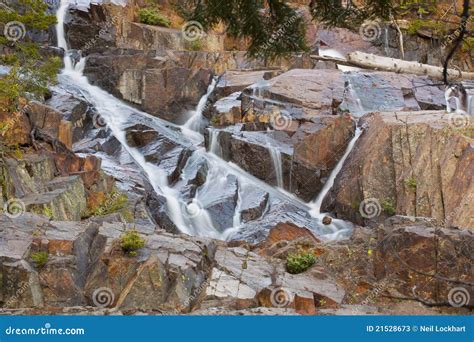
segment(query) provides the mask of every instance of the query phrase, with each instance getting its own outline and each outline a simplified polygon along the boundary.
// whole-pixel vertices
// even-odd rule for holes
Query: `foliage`
[[[51,208],[47,206],[45,206],[44,211],[44,215],[49,218],[53,218],[53,212],[52,208]]]
[[[151,7],[149,8],[144,8],[139,10],[139,19],[141,23],[149,25],[156,25],[166,27],[170,27],[171,23],[169,19],[163,16],[157,7]]]
[[[393,200],[389,199],[387,199],[382,201],[381,205],[383,209],[383,210],[387,215],[392,216],[396,214],[395,203],[394,205]]]
[[[127,194],[121,192],[114,188],[99,205],[89,209],[83,216],[85,217],[98,216],[105,216],[119,211],[124,208],[128,200]]]
[[[36,267],[41,268],[46,264],[49,258],[49,254],[47,252],[43,251],[39,252],[33,252],[30,256],[32,261],[35,263]]]
[[[236,0],[232,1],[210,0],[192,0],[178,0],[176,4],[177,11],[187,20],[200,22],[206,32],[221,23],[225,25],[230,36],[249,40],[248,55],[252,57],[258,57],[269,60],[287,56],[294,52],[307,51],[305,36],[306,25],[304,19],[300,13],[281,0]]]
[[[120,238],[120,246],[123,251],[131,256],[136,256],[137,252],[136,251],[144,247],[145,245],[145,241],[140,235],[137,230],[133,229],[134,230],[129,230],[122,234]]]
[[[186,49],[193,51],[199,51],[203,49],[203,42],[201,39],[197,39],[197,40],[190,41],[186,41],[185,45]]]
[[[417,182],[416,178],[412,177],[408,177],[410,178],[405,179],[405,183],[407,187],[408,187],[414,192],[416,191],[417,187]]]
[[[315,264],[316,258],[312,252],[308,251],[301,250],[295,253],[291,253],[287,256],[286,267],[287,271],[292,274],[296,274],[301,273],[305,271]]]
[[[428,20],[416,19],[410,21],[406,31],[410,34],[416,34],[418,30],[423,29],[427,29],[431,31],[436,34],[442,34],[446,33],[446,28],[447,30],[446,24],[442,22],[433,20]]]
[[[10,41],[4,36],[0,36],[0,50],[3,50],[1,58],[1,63],[12,67],[9,73],[4,77],[0,78],[0,104],[4,109],[13,110],[17,108],[19,97],[30,98],[42,98],[47,92],[48,84],[55,82],[57,74],[61,65],[60,59],[56,57],[44,58],[39,51],[38,44],[28,41],[27,35],[22,39],[14,41]],[[47,4],[42,0],[19,0],[17,6],[14,10],[6,6],[0,8],[0,28],[12,21],[17,21],[23,24],[27,30],[44,30],[57,22],[55,16],[46,14]]]
[[[321,22],[327,26],[334,27],[332,26],[343,27],[353,29],[361,25],[364,21],[369,20],[381,19],[382,20],[389,20],[390,16],[396,14],[398,7],[393,0],[363,0],[356,5],[350,0],[344,3],[340,0],[311,0],[310,4],[310,8],[313,18]]]

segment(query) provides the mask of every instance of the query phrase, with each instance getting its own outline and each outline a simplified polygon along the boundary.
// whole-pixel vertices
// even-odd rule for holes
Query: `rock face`
[[[386,224],[386,229],[382,236],[374,257],[375,267],[375,275],[379,280],[386,277],[395,281],[400,281],[405,284],[399,291],[405,295],[416,296],[429,302],[443,302],[447,300],[456,303],[451,289],[462,286],[469,295],[463,304],[471,307],[474,303],[472,296],[474,292],[474,288],[465,284],[473,284],[474,276],[472,265],[472,253],[474,249],[474,236],[472,232],[455,229],[444,229],[435,225],[427,226],[419,221],[395,217]],[[415,252],[417,257],[413,258]]]
[[[204,95],[211,80],[211,75],[218,74],[230,68],[237,68],[258,67],[263,64],[259,62],[251,62],[256,65],[250,64],[244,57],[244,53],[217,53],[198,51],[184,51],[162,50],[145,52],[141,50],[121,49],[109,49],[102,52],[89,55],[85,73],[91,81],[118,97],[138,105],[144,110],[149,113],[171,121],[180,122],[187,111],[194,109],[202,95]],[[265,72],[257,72],[254,77],[261,77]],[[282,67],[292,67],[292,63],[287,66],[283,64]],[[244,85],[248,85],[248,79]]]
[[[472,131],[472,124],[457,128],[452,123],[453,117],[443,112],[387,112],[372,114],[363,118],[361,125],[366,128],[335,182],[333,190],[325,200],[324,209],[333,211],[339,216],[361,223],[365,220],[361,215],[363,205],[372,203],[374,213],[365,213],[365,217],[373,218],[390,216],[395,213],[406,215],[432,217],[449,227],[454,226],[472,229],[474,225],[474,214],[471,203],[474,196]]]
[[[214,241],[170,234],[150,226],[136,226],[137,231],[146,239],[146,245],[135,258],[125,255],[117,244],[117,240],[125,230],[135,227],[112,224],[48,222],[47,226],[41,218],[28,214],[12,222],[4,216],[0,216],[2,227],[0,234],[2,285],[1,297],[3,304],[10,308],[35,307],[61,307],[93,305],[97,307],[112,307],[122,310],[159,310],[177,313],[198,309],[223,307],[228,310],[264,306],[299,309],[297,303],[307,300],[312,303],[312,314],[315,310],[313,295],[317,295],[340,304],[345,292],[327,275],[316,269],[306,274],[292,275],[286,273],[283,266],[270,263],[270,259],[258,255],[240,247],[227,247]],[[45,251],[49,256],[45,265],[38,266],[31,260],[33,252]],[[277,299],[276,288],[289,298]],[[25,288],[19,296],[14,293],[21,287]],[[265,294],[268,289],[270,297]]]
[[[252,250],[247,247],[232,246],[219,241],[166,233],[153,225],[133,225],[110,223],[48,221],[32,214],[26,214],[14,220],[0,215],[0,271],[1,275],[0,300],[5,311],[14,308],[33,308],[40,310],[93,306],[98,315],[102,309],[113,309],[128,313],[138,312],[195,313],[245,310],[271,314],[282,314],[278,311],[256,309],[265,307],[288,310],[302,314],[330,313],[334,310],[358,315],[363,312],[396,313],[391,303],[387,309],[379,297],[370,292],[399,293],[408,296],[416,295],[419,300],[436,304],[444,303],[454,282],[472,283],[472,254],[474,237],[471,232],[427,226],[430,221],[398,216],[385,223],[385,228],[376,239],[373,234],[354,234],[351,240],[332,245],[323,244],[306,231],[290,224],[284,224],[272,231],[269,239]],[[297,251],[305,248],[318,255],[317,264],[301,274],[286,273],[284,262],[288,254]],[[145,240],[145,246],[137,251],[136,256],[127,255],[120,248],[119,239],[125,231],[134,228]],[[43,265],[33,261],[34,253],[44,252],[48,257]],[[368,283],[374,276],[378,283],[373,291]],[[334,276],[342,266],[348,273],[341,272]],[[373,253],[367,255],[367,248],[373,248]],[[414,252],[422,258],[411,258]],[[441,244],[451,248],[438,249]]]

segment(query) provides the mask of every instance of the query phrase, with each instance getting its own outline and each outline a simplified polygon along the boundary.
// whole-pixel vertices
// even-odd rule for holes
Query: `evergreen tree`
[[[235,0],[231,1],[213,0],[180,0],[176,5],[179,11],[186,19],[199,22],[206,31],[219,23],[226,25],[228,34],[234,37],[249,39],[248,54],[252,57],[259,57],[270,60],[281,56],[286,56],[295,52],[305,51],[308,49],[305,39],[306,25],[301,13],[297,10],[288,5],[286,1],[278,0]]]
[[[38,44],[29,40],[26,33],[30,30],[45,30],[57,22],[55,16],[46,13],[48,6],[43,0],[19,0],[14,9],[6,5],[0,6],[0,28],[2,29],[0,39],[0,49],[2,53],[0,57],[0,63],[11,67],[9,74],[0,78],[0,109],[13,110],[17,105],[20,97],[41,98],[47,91],[48,84],[56,80],[56,76],[61,64],[60,59],[56,57],[44,58],[40,53]]]

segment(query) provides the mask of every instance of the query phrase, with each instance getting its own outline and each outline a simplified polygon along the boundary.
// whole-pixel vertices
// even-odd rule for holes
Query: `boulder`
[[[472,142],[470,138],[473,128],[472,123],[459,128],[450,124],[450,115],[443,112],[424,111],[426,112],[389,112],[372,114],[362,119],[362,126],[366,128],[336,179],[334,187],[324,202],[322,210],[335,212],[338,216],[361,224],[366,220],[375,220],[396,214],[432,217],[448,227],[454,226],[472,229],[474,213],[470,204],[474,195],[474,183],[472,179],[473,156]]]

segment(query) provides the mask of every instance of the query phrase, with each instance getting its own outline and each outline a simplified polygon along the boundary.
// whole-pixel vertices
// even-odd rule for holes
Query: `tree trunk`
[[[347,55],[347,61],[352,65],[370,69],[420,75],[426,75],[435,79],[443,80],[443,68],[425,64],[386,57],[379,56],[356,51]],[[448,78],[451,80],[457,80],[461,79],[468,80],[474,80],[474,73],[468,72],[463,72],[453,69],[448,69]]]

